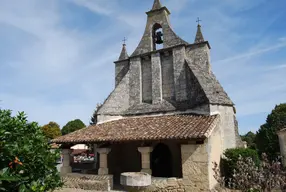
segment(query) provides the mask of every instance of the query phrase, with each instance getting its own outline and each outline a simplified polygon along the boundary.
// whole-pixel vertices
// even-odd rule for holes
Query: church
[[[139,44],[132,54],[127,53],[126,45],[124,43],[118,59],[115,63],[115,88],[106,99],[97,112],[98,123],[56,139],[52,141],[61,145],[64,157],[63,167],[61,169],[62,174],[70,174],[71,170],[69,158],[70,152],[70,146],[77,144],[90,144],[94,145],[98,154],[99,160],[94,167],[94,176],[99,179],[104,178],[109,178],[111,187],[120,182],[120,174],[126,172],[144,172],[152,175],[152,181],[158,178],[165,179],[167,188],[169,180],[173,182],[174,191],[210,191],[218,184],[213,175],[213,162],[219,163],[222,154],[225,149],[243,146],[238,131],[238,126],[234,104],[212,72],[210,60],[210,43],[204,39],[200,24],[197,27],[197,32],[193,42],[186,42],[173,31],[170,22],[170,10],[161,4],[160,0],[154,0],[152,8],[147,13],[147,21],[145,31]],[[163,191],[162,187],[156,191]]]

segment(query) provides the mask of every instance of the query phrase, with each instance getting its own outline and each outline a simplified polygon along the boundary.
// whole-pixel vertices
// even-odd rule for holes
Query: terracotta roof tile
[[[112,121],[101,124],[90,126],[67,135],[56,138],[52,142],[58,143],[103,142],[135,141],[152,140],[185,139],[203,139],[208,137],[210,133],[217,123],[218,115],[209,116],[195,115],[165,115],[163,116],[135,117],[131,117]]]

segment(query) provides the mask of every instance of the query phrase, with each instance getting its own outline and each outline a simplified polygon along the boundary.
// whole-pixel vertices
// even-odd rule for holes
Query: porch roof
[[[82,129],[60,137],[56,138],[51,142],[60,143],[88,143],[111,142],[134,141],[170,140],[173,139],[181,140],[196,139],[203,139],[207,138],[217,124],[219,117],[218,115],[207,116],[203,115],[185,115],[166,115],[158,116],[136,117],[130,117],[112,121],[87,127]]]

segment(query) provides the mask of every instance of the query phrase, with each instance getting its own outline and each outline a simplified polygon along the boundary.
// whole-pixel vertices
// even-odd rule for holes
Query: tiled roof
[[[218,118],[219,119],[218,115],[209,116],[195,115],[166,115],[162,116],[136,117],[131,117],[112,121],[101,124],[91,126],[77,131],[64,136],[59,137],[53,140],[53,142],[58,143],[70,143],[103,142],[137,141],[152,140],[186,139],[204,139],[208,137],[210,133],[217,123]]]

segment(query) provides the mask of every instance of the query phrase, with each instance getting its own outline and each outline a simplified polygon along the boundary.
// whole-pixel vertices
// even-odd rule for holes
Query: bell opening
[[[153,30],[153,50],[155,50],[162,49],[163,47],[164,39],[162,27],[160,24],[156,23],[155,25],[154,23]]]

